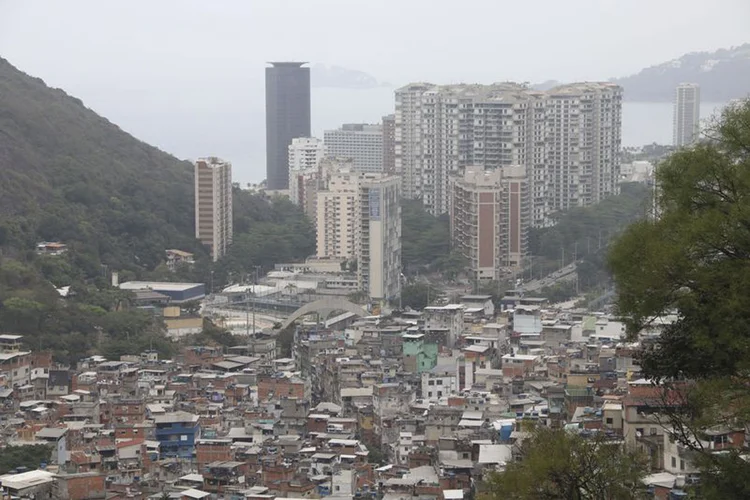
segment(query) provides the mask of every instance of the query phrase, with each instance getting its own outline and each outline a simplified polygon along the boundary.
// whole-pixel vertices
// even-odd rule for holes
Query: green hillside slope
[[[25,75],[4,59],[0,61],[0,245],[31,249],[35,239],[58,240],[82,247],[94,259],[118,268],[154,267],[162,257],[164,248],[175,247],[198,250],[192,234],[193,202],[191,165],[137,140],[60,90],[48,88],[41,80]]]
[[[78,100],[27,75],[0,58],[0,333],[23,334],[28,348],[52,350],[58,360],[68,363],[97,352],[112,357],[153,347],[166,356],[174,352],[174,345],[166,337],[162,319],[132,307],[132,295],[110,287],[104,270],[119,271],[122,279],[156,279],[210,282],[216,288],[251,275],[256,265],[268,270],[277,261],[300,260],[315,251],[315,231],[301,211],[288,200],[257,195],[234,189],[235,244],[224,259],[213,264],[193,233],[193,166],[138,140],[90,110]],[[163,263],[167,247],[195,252],[198,260],[194,266],[171,274]],[[36,242],[57,239],[70,247],[62,256],[38,256],[34,251]],[[70,286],[70,294],[63,299],[54,287]]]

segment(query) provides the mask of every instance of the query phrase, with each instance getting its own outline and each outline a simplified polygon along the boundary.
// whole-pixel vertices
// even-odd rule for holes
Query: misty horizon
[[[23,71],[82,100],[84,104],[138,138],[184,159],[215,154],[233,162],[238,181],[259,181],[265,177],[264,72],[268,60],[299,60],[363,73],[388,86],[366,89],[336,89],[312,84],[312,135],[348,122],[376,122],[394,109],[392,89],[415,80],[439,84],[514,81],[536,84],[551,80],[566,82],[623,77],[690,52],[727,48],[747,42],[746,21],[750,15],[750,6],[739,0],[726,0],[705,11],[698,2],[593,2],[579,0],[563,5],[550,1],[532,6],[473,1],[459,8],[501,20],[498,30],[482,28],[473,23],[454,25],[448,9],[431,9],[435,2],[359,4],[329,0],[321,0],[313,5],[303,2],[214,3],[192,2],[131,2],[126,5],[84,1],[62,4],[50,1],[1,3],[0,8],[0,54]],[[513,22],[514,18],[529,19],[530,24]]]

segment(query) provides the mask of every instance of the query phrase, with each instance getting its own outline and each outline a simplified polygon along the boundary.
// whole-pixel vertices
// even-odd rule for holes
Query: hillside
[[[726,102],[732,99],[746,97],[750,92],[750,43],[737,47],[717,50],[713,52],[699,52],[686,54],[679,58],[646,68],[631,76],[611,80],[624,87],[624,98],[631,101],[672,101],[675,87],[682,82],[698,83],[701,87],[701,101],[706,102]]]
[[[91,258],[119,268],[154,267],[161,258],[164,248],[175,247],[199,251],[193,237],[192,169],[190,165],[136,139],[85,107],[80,101],[21,72],[4,59],[0,59],[0,245],[29,249],[37,239],[58,240],[83,247]]]
[[[162,319],[134,308],[131,295],[109,286],[104,269],[119,271],[122,279],[158,279],[209,282],[218,288],[249,273],[257,264],[267,269],[278,259],[299,260],[314,252],[315,238],[312,226],[299,209],[286,200],[234,190],[235,244],[225,259],[213,264],[193,234],[193,177],[191,165],[138,140],[84,106],[80,101],[31,77],[0,58],[0,333],[23,334],[28,347],[50,349],[58,360],[69,362],[97,352],[114,358],[122,354],[134,354],[151,347],[168,356],[175,348],[165,336]],[[171,273],[164,264],[166,248],[179,248],[197,253],[196,265]],[[35,243],[44,240],[58,240],[68,245],[68,252],[59,256],[36,256]],[[70,294],[63,300],[54,287],[70,286]]]

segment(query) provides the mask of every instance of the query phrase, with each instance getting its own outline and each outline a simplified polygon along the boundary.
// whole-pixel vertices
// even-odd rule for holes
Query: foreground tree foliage
[[[750,467],[737,450],[724,454],[712,453],[702,442],[702,431],[712,427],[744,429],[750,417],[750,242],[750,100],[726,109],[708,133],[708,140],[691,148],[677,151],[657,169],[659,218],[639,222],[628,228],[611,249],[610,263],[618,288],[617,305],[633,333],[670,313],[676,313],[676,321],[667,324],[658,340],[645,348],[641,356],[642,372],[672,394],[679,394],[680,405],[665,405],[662,413],[681,444],[695,452],[695,460],[704,472],[697,496],[701,498],[750,498]]]
[[[556,430],[540,427],[533,430],[531,437],[524,440],[520,448],[520,459],[508,464],[505,471],[494,475],[489,483],[488,500],[533,500],[556,499],[585,500],[628,500],[639,498],[644,489],[640,481],[648,469],[648,461],[644,456],[623,451],[621,441],[607,441],[603,434],[587,437],[564,430]]]

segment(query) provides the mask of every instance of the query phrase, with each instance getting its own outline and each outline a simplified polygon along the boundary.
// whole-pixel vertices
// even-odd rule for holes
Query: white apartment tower
[[[397,177],[374,173],[364,173],[343,169],[330,175],[326,190],[317,193],[317,257],[342,257],[348,259],[356,259],[359,288],[375,300],[386,300],[397,296],[400,291],[401,245],[400,181]]]
[[[531,214],[527,176],[524,167],[506,166],[490,170],[472,166],[451,177],[450,223],[452,247],[466,258],[476,281],[499,279],[507,273],[522,268],[527,249],[527,240]]]
[[[317,191],[320,174],[320,165],[326,154],[325,146],[321,140],[316,138],[294,138],[288,148],[289,196],[291,202],[301,207],[312,218],[314,214],[314,201]]]
[[[352,159],[355,171],[376,173],[383,171],[383,126],[378,124],[344,124],[341,128],[334,130],[328,130],[324,132],[324,140],[328,153],[332,156]]]
[[[319,139],[313,137],[305,138],[294,138],[288,148],[288,161],[289,169],[302,170],[310,168],[317,168],[321,161],[326,155],[326,149],[324,143]]]
[[[232,168],[230,163],[215,157],[199,158],[195,163],[194,167],[195,179],[195,222],[196,238],[208,247],[213,260],[216,261],[224,255],[232,241],[233,232],[232,205]]]
[[[436,216],[448,211],[448,177],[461,167],[474,166],[492,169],[508,166],[524,166],[529,182],[532,223],[537,226],[548,225],[550,213],[576,206],[586,206],[617,192],[621,135],[621,88],[611,83],[580,83],[561,86],[545,92],[535,91],[517,83],[501,83],[489,85],[437,85],[417,83],[396,90],[395,137],[395,167],[402,179],[404,196],[421,199],[428,211]]]
[[[688,83],[683,83],[678,85],[675,91],[673,114],[673,145],[677,147],[689,146],[694,143],[698,139],[700,131],[700,88],[698,84]]]

